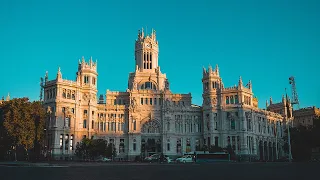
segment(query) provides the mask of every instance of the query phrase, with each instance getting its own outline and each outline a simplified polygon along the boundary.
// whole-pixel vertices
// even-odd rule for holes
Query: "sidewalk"
[[[37,163],[22,161],[0,161],[0,166],[35,166],[35,167],[39,166],[37,167],[42,166],[52,166],[51,164],[47,163]]]

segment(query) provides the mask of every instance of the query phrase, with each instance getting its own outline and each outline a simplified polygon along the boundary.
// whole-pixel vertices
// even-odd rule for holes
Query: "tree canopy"
[[[28,98],[19,98],[4,102],[0,106],[0,116],[1,142],[2,153],[7,151],[12,147],[21,147],[27,151],[34,147],[35,142],[40,142],[43,137],[46,114],[45,110],[42,106],[40,102],[36,101],[31,103]],[[7,143],[3,145],[2,143]]]
[[[290,127],[291,148],[293,160],[302,161],[310,160],[312,151],[312,148],[320,147],[320,118],[318,117],[319,118],[315,118],[313,122],[314,122],[313,126],[299,126],[291,128]],[[286,136],[285,134],[284,139],[287,143],[288,137],[288,132],[286,129]],[[285,151],[288,152],[288,145],[286,142],[285,147]]]
[[[77,143],[75,153],[78,158],[83,159],[93,159],[99,156],[110,157],[116,154],[115,149],[115,147],[110,143],[108,144],[106,140],[102,139],[91,139],[85,138],[81,140],[83,141]]]

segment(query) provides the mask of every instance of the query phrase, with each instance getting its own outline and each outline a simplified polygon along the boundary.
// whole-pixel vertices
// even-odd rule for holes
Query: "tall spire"
[[[6,98],[6,101],[9,101],[10,99],[10,94],[9,92]]]
[[[219,75],[219,69],[218,64],[216,64],[215,71],[217,75],[218,77]]]
[[[240,75],[239,80],[239,87],[242,87],[243,83],[242,81],[242,77]]]
[[[143,39],[144,35],[144,28],[142,27],[141,36]]]
[[[62,76],[60,67],[58,67],[57,78],[58,79],[62,79]]]

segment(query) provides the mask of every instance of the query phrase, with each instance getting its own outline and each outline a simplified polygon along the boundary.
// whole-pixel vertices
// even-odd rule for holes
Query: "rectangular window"
[[[87,128],[87,120],[83,120],[83,128]]]
[[[92,121],[92,129],[94,129],[94,121]]]
[[[167,151],[170,151],[170,143],[167,143]]]
[[[145,103],[147,106],[148,102],[148,98],[145,98]]]
[[[134,120],[133,125],[133,130],[136,130],[136,120]]]
[[[157,98],[154,98],[154,105],[157,105]]]
[[[96,85],[96,80],[93,76],[92,78],[92,84],[95,85]]]
[[[133,143],[133,151],[136,151],[136,143]]]
[[[118,100],[114,99],[114,105],[117,105],[117,101]]]
[[[150,105],[152,105],[152,99],[154,98],[150,98]]]
[[[60,143],[59,141],[60,145],[60,149],[64,148],[63,147],[63,134],[61,134],[60,137]]]
[[[238,104],[239,102],[238,95],[235,95],[235,104]]]
[[[73,150],[73,135],[71,135],[70,138],[70,150]]]
[[[141,105],[145,104],[143,102],[143,98],[141,98]]]

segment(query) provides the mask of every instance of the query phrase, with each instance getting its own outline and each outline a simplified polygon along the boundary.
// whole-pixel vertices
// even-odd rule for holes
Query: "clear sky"
[[[9,0],[0,0],[0,50],[1,72],[0,95],[5,97],[9,91],[12,97],[22,97],[27,96],[34,100],[39,98],[40,89],[39,85],[40,79],[48,70],[50,79],[55,78],[59,65],[64,78],[75,80],[78,60],[83,56],[88,59],[92,56],[94,60],[98,58],[98,86],[99,94],[105,94],[106,89],[118,91],[125,91],[127,87],[128,73],[134,71],[134,43],[139,28],[144,27],[150,32],[152,27],[156,30],[160,48],[159,63],[162,72],[166,73],[170,83],[170,87],[174,93],[192,93],[194,104],[202,105],[202,70],[203,66],[219,64],[221,76],[226,87],[237,84],[240,75],[245,83],[252,79],[254,94],[259,98],[259,107],[265,108],[265,102],[271,95],[274,101],[280,101],[286,87],[291,97],[291,90],[288,80],[289,76],[295,76],[301,107],[314,106],[320,107],[319,61],[320,51],[320,1],[303,0],[299,1],[291,0],[233,0],[218,1],[186,0],[177,1],[171,0],[146,1],[130,0],[94,0],[82,1],[54,0],[50,1],[36,0],[25,1]]]

